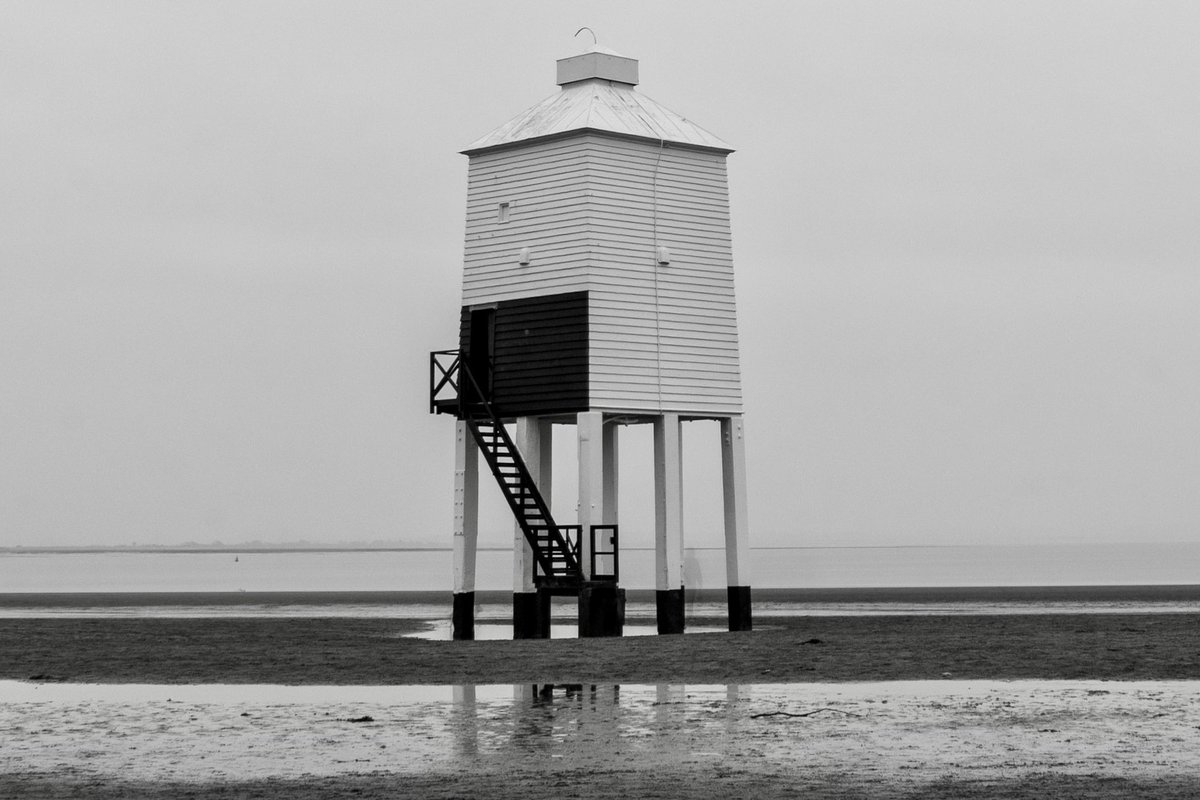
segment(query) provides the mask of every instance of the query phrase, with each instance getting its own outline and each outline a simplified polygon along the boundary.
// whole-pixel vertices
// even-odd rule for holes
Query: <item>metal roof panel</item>
[[[729,145],[703,128],[637,91],[630,85],[595,79],[568,84],[561,91],[529,109],[469,145],[461,152],[469,154],[491,148],[575,131],[594,130],[672,143],[732,152]]]

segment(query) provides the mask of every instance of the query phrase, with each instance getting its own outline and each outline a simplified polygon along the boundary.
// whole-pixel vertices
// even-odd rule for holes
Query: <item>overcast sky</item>
[[[427,414],[427,352],[456,344],[468,143],[556,91],[554,60],[583,50],[589,25],[605,46],[641,61],[641,91],[728,141],[748,448],[752,544],[781,545],[1200,540],[1200,4],[1163,2],[602,3],[2,2],[0,16],[0,544],[382,540],[450,543],[453,423]],[[688,545],[718,545],[716,431],[698,422],[687,428]],[[648,431],[627,430],[622,524],[631,540],[649,542]],[[495,497],[489,497],[482,543],[505,544],[512,529]]]

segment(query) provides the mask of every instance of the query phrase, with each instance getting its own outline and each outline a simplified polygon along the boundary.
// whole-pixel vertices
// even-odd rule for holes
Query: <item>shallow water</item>
[[[513,638],[513,628],[511,622],[505,623],[479,624],[474,625],[474,640],[505,640]],[[452,624],[449,620],[430,621],[426,630],[403,635],[407,637],[431,640],[452,640]],[[658,635],[657,623],[652,622],[647,624],[625,624],[623,628],[623,636],[643,636]],[[550,639],[563,639],[578,638],[578,628],[576,624],[552,624]],[[728,630],[720,627],[691,625],[686,628],[686,633],[713,633]]]
[[[156,601],[149,603],[74,605],[68,603],[40,604],[33,595],[23,604],[0,604],[0,618],[378,618],[431,620],[448,627],[452,606],[447,592],[445,603],[365,603],[361,602],[275,603],[246,603],[242,604],[193,602],[185,604]],[[884,602],[862,601],[811,602],[755,600],[753,611],[755,618],[810,616],[970,615],[1039,614],[1200,613],[1200,599],[1152,600],[981,600]],[[482,603],[476,607],[477,627],[511,624],[511,603]],[[655,610],[654,603],[631,602],[626,607],[628,631],[654,624]],[[686,618],[721,619],[728,613],[725,604],[717,602],[693,602],[686,605]],[[573,617],[574,609],[564,604],[555,606],[554,617],[565,620]],[[571,625],[562,625],[563,634]]]
[[[198,781],[370,773],[472,772],[527,780],[553,769],[605,772],[719,766],[777,774],[832,774],[926,781],[963,771],[977,779],[1048,770],[1099,777],[1185,775],[1200,773],[1200,681],[938,681],[836,684],[494,686],[80,685],[0,681],[0,772],[119,776],[125,779]]]
[[[449,550],[201,551],[168,550],[61,552],[31,549],[0,550],[0,588],[7,592],[204,592],[449,590],[452,585],[452,557]],[[789,547],[749,549],[750,573],[755,588],[822,587],[873,587],[1165,585],[1195,583],[1200,572],[1200,542],[1050,545],[999,545],[911,547]],[[688,548],[684,552],[684,586],[696,589],[724,589],[726,576],[724,548]],[[512,586],[512,553],[510,548],[480,548],[477,564],[477,590],[503,590]],[[652,589],[656,586],[654,549],[625,546],[621,558],[622,586],[633,589]]]

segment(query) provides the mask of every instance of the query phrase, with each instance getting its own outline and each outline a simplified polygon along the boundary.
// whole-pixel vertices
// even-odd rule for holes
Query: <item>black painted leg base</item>
[[[475,592],[464,592],[462,593],[454,593],[453,598],[452,625],[452,639],[457,640],[474,640],[474,616]]]
[[[579,622],[578,631],[580,637],[622,637],[625,613],[626,591],[611,584],[599,583],[597,584],[586,584],[580,588],[578,618]]]
[[[682,587],[677,590],[657,590],[656,597],[657,625],[659,634],[680,634],[684,632],[685,622],[685,606],[684,591]]]
[[[751,586],[729,586],[728,591],[729,631],[749,631],[753,630],[752,619]]]
[[[551,595],[544,591],[513,593],[513,639],[550,639],[551,609]]]

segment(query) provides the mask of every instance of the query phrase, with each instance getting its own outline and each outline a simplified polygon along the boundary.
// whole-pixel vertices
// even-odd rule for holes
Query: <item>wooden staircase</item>
[[[582,579],[582,572],[577,525],[564,528],[555,523],[546,504],[505,427],[495,416],[489,413],[468,415],[464,419],[472,433],[527,541],[531,544],[538,567],[533,578],[539,587],[556,588],[577,585]]]
[[[547,505],[512,439],[457,351],[441,351],[431,354],[431,412],[436,413],[453,413],[466,423],[526,539],[531,545],[536,563],[533,580],[540,589],[577,589],[583,581],[579,526],[559,526],[553,519]]]

